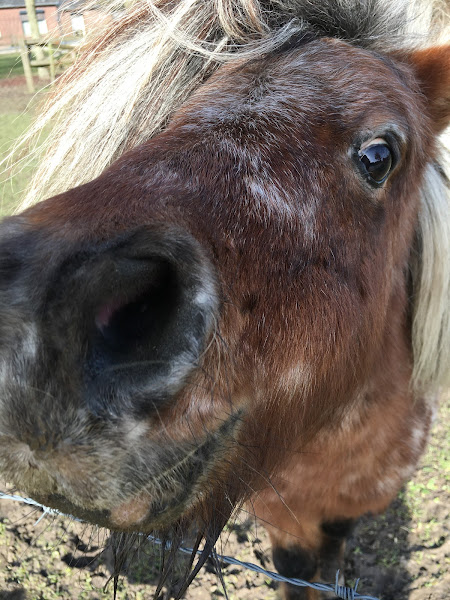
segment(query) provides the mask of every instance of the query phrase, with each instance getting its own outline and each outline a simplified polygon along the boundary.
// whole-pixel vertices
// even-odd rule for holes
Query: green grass
[[[23,70],[20,55],[16,53],[0,55],[0,162],[7,157],[14,143],[25,131],[31,124],[33,117],[33,107],[37,105],[34,100],[32,106],[26,106],[33,97],[27,93],[25,84],[17,86],[2,85],[2,81],[10,77],[23,74]],[[21,169],[10,170],[9,165],[1,164],[0,169],[0,217],[10,214],[20,201],[34,169],[34,164]]]
[[[13,172],[8,168],[4,169],[3,165],[0,169],[0,217],[10,214],[20,201],[24,190],[33,172],[33,165],[28,165],[13,175]],[[21,113],[11,110],[0,114],[0,161],[4,159],[8,154],[14,142],[27,128],[31,124],[32,116],[29,112]]]
[[[19,53],[13,53],[11,54],[0,54],[0,79],[18,75],[24,75],[23,67]]]

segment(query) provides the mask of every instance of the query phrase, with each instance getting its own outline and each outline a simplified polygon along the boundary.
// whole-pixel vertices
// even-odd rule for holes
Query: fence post
[[[35,90],[34,85],[32,72],[30,62],[28,47],[24,41],[25,40],[20,40],[19,45],[20,49],[20,53],[24,71],[25,76],[28,90],[30,93],[34,93]]]

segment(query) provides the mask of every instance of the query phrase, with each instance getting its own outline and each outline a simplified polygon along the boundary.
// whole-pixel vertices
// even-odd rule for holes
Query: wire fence
[[[285,577],[275,572],[269,571],[253,563],[240,561],[230,556],[214,553],[215,558],[223,563],[238,566],[253,572],[259,573],[275,581],[289,584],[299,587],[308,587],[320,591],[333,593],[337,597],[342,600],[379,600],[378,598],[369,595],[359,594],[357,590],[359,579],[356,582],[353,588],[347,586],[339,585],[338,581],[339,577],[339,570],[336,574],[336,580],[334,584],[329,584],[304,581],[306,580]],[[37,507],[43,511],[42,515],[38,518],[35,524],[36,525],[47,515],[56,515],[64,517],[68,517],[79,522],[84,522],[79,519],[71,515],[67,515],[57,510],[45,506],[37,502],[30,498],[26,498],[16,495],[10,495],[0,491],[0,500],[10,500],[28,504]],[[154,536],[146,535],[147,539],[153,543],[159,545],[165,544],[167,548],[167,542],[163,542]],[[194,549],[181,546],[178,551],[191,555]],[[201,550],[197,550],[197,554],[201,554]]]

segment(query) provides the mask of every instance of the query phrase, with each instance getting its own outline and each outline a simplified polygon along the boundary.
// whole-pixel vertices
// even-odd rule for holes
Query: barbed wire
[[[214,553],[214,557],[218,560],[224,563],[241,567],[247,570],[261,574],[275,581],[289,584],[299,587],[308,587],[320,591],[329,592],[333,593],[342,600],[379,600],[378,598],[368,595],[359,594],[357,590],[359,579],[357,579],[353,588],[344,585],[339,585],[338,581],[339,577],[339,570],[336,574],[336,580],[334,584],[327,584],[315,582],[310,582],[301,579],[285,577],[277,573],[265,569],[253,563],[241,561],[230,556]],[[0,491],[0,500],[10,500],[28,504],[43,510],[42,515],[36,520],[35,526],[47,515],[55,515],[64,517],[68,517],[78,522],[85,522],[75,516],[65,514],[55,509],[50,508],[43,505],[30,498],[26,498],[16,495],[11,495]],[[170,547],[170,542],[164,542],[157,538],[151,535],[146,535],[147,539],[153,543],[159,545],[165,545],[166,549]],[[181,552],[192,555],[193,549],[187,547],[181,546],[177,549]],[[201,550],[197,550],[197,554],[201,554]]]

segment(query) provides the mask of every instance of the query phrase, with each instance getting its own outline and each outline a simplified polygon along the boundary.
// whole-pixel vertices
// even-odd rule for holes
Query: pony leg
[[[344,518],[325,520],[322,511],[318,511],[310,504],[308,508],[304,499],[299,496],[300,491],[297,486],[288,486],[286,479],[276,487],[284,488],[281,496],[272,489],[267,489],[259,493],[252,501],[253,509],[268,532],[271,540],[273,561],[277,571],[284,577],[302,579],[310,582],[319,582],[334,583],[337,570],[341,572],[339,584],[343,584],[343,563],[346,538],[353,528],[354,519]],[[294,586],[290,584],[280,584],[280,591],[284,600],[318,600],[322,598],[331,599],[330,593],[322,593],[307,587]]]
[[[275,566],[282,575],[334,584],[337,570],[342,571],[345,540],[351,530],[354,520],[367,513],[376,514],[385,510],[413,469],[424,447],[433,408],[426,400],[412,399],[408,395],[391,396],[387,395],[385,399],[365,400],[365,409],[348,416],[340,429],[325,432],[300,452],[293,452],[283,467],[271,479],[271,486],[260,491],[252,500],[255,512],[271,536]],[[319,593],[286,585],[283,593],[286,600],[317,600]]]
[[[330,583],[334,582],[338,569],[341,573],[339,583],[343,585],[343,576],[342,572],[346,539],[353,527],[354,519],[344,519],[331,522],[309,522],[306,527],[302,518],[302,524],[298,523],[298,530],[299,536],[288,536],[275,532],[272,525],[269,531],[273,548],[273,560],[275,567],[280,574],[286,577],[303,579],[310,582],[318,581]],[[317,600],[321,598],[331,599],[328,593],[324,595],[310,588],[294,586],[289,584],[281,584],[283,600]]]
[[[314,549],[303,547],[300,543],[290,544],[287,546],[277,545],[277,541],[271,535],[273,548],[272,552],[274,565],[278,572],[285,577],[302,579],[308,581],[312,581],[317,580],[319,563],[318,558],[318,554]],[[298,587],[290,584],[282,583],[280,586],[280,591],[284,600],[315,600],[319,597],[315,591],[306,587]]]
[[[298,530],[299,536],[287,536],[283,533],[274,533],[274,527],[270,527],[269,532],[272,543],[272,552],[273,562],[277,571],[285,577],[315,581],[319,581],[319,563],[320,529],[317,523],[312,523],[307,527],[303,527],[299,524]],[[306,587],[300,587],[283,583],[279,586],[283,600],[315,600],[319,597],[316,592]]]
[[[341,519],[333,521],[326,521],[321,524],[322,536],[322,541],[319,552],[320,572],[321,581],[334,582],[337,570],[341,571],[340,579],[343,581],[343,575],[342,570],[343,566],[346,540],[354,527],[355,519]]]
[[[271,540],[273,561],[277,571],[285,577],[302,579],[308,581],[318,581],[320,574],[320,552],[324,535],[318,518],[307,518],[302,513],[300,521],[273,490],[265,490],[253,499],[252,508],[268,532]],[[280,587],[281,596],[285,600],[318,600],[319,596],[315,591],[305,587],[300,587],[282,583]]]

